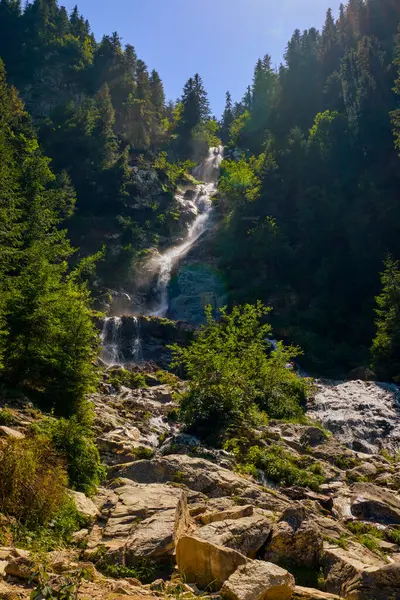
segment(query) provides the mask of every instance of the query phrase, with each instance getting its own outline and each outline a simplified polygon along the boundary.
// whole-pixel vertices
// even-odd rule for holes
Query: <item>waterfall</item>
[[[121,327],[122,321],[120,317],[109,317],[104,320],[101,336],[102,348],[101,357],[104,362],[109,365],[116,365],[121,364],[120,339]]]
[[[188,228],[183,242],[170,248],[152,260],[152,266],[158,273],[157,279],[153,292],[153,305],[146,313],[157,317],[167,315],[169,305],[168,298],[168,292],[173,266],[179,259],[183,258],[209,226],[212,207],[212,196],[216,193],[218,181],[220,163],[223,159],[223,146],[215,148],[210,148],[207,158],[194,169],[193,173],[196,178],[204,182],[197,191],[194,201],[197,211],[197,215],[194,221]]]
[[[133,339],[132,344],[132,354],[134,362],[138,363],[142,361],[143,359],[142,341],[140,335],[140,320],[136,317],[132,317],[136,325],[136,333]]]

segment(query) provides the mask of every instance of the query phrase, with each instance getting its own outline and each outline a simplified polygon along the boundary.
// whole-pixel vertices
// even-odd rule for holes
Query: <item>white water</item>
[[[212,207],[212,196],[216,193],[219,173],[219,167],[223,157],[223,146],[215,148],[210,148],[207,158],[193,170],[193,174],[197,179],[204,182],[197,191],[193,203],[197,211],[197,215],[194,221],[188,228],[185,238],[181,243],[170,248],[158,256],[152,259],[151,266],[158,274],[154,292],[155,303],[146,313],[155,316],[165,316],[168,311],[168,289],[174,265],[179,259],[183,258],[209,226]]]
[[[120,340],[121,326],[122,322],[121,317],[109,317],[104,320],[101,336],[102,347],[101,358],[107,365],[117,365],[121,364],[120,345]]]
[[[132,345],[132,352],[133,358],[135,362],[141,362],[143,359],[142,343],[140,335],[140,322],[137,317],[133,317],[134,322],[135,320],[136,326],[136,335],[133,340]]]

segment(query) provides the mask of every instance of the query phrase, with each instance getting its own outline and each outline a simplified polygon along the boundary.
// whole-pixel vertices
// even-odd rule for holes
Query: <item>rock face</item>
[[[215,522],[203,527],[196,531],[196,536],[200,538],[214,543],[220,546],[228,547],[238,551],[251,558],[255,558],[258,551],[266,542],[271,531],[271,525],[267,519],[260,514],[256,514],[249,517],[245,517],[235,520],[228,520]]]
[[[266,550],[265,559],[280,563],[282,561],[305,567],[318,567],[322,555],[323,545],[323,539],[320,531],[318,527],[311,518],[307,518],[307,514],[305,508],[300,505],[286,510],[278,523],[273,526],[272,535]]]
[[[98,509],[94,502],[82,493],[70,490],[68,495],[72,498],[79,513],[91,521],[94,521],[100,514]]]
[[[184,536],[179,539],[176,550],[176,558],[179,571],[187,583],[195,583],[199,588],[204,589],[209,588],[219,590],[222,585],[237,569],[241,565],[245,564],[247,561],[246,557],[234,550],[213,544],[204,540],[191,536]]]
[[[396,525],[400,524],[400,499],[391,492],[369,483],[356,483],[352,488],[352,498],[351,511],[354,516],[361,520],[371,521],[388,525]]]
[[[212,498],[228,496],[233,496],[251,500],[253,504],[268,510],[284,510],[290,503],[284,496],[276,492],[272,492],[243,478],[236,474],[209,461],[199,458],[195,458],[183,455],[170,455],[165,457],[140,461],[121,467],[121,475],[139,483],[162,483],[173,482],[186,485],[188,489],[205,494]]]
[[[348,549],[334,548],[326,548],[324,552],[323,564],[327,591],[338,595],[349,600],[387,600],[400,598],[400,563],[387,564],[365,548],[357,544],[351,544]]]
[[[89,549],[94,548],[101,544],[112,554],[116,562],[123,562],[127,565],[133,565],[144,557],[159,561],[168,560],[175,548],[175,534],[178,530],[180,535],[186,530],[186,526],[190,521],[186,504],[185,496],[181,489],[159,484],[143,485],[121,480],[121,485],[113,490],[104,490],[100,499],[101,515],[104,522],[102,527],[98,526],[94,528],[89,539]]]
[[[377,452],[382,446],[394,451],[400,448],[400,413],[399,404],[400,392],[398,386],[380,383],[359,381],[337,382],[319,380],[317,384],[317,391],[315,395],[308,403],[308,415],[320,422],[323,426],[334,434],[336,438],[349,447],[369,453]]]
[[[291,600],[295,584],[294,577],[286,571],[278,566],[271,563],[258,561],[251,561],[239,567],[229,578],[224,584],[221,591],[223,597],[229,600]]]

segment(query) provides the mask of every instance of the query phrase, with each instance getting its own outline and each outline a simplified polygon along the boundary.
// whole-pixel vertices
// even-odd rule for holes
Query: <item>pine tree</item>
[[[234,118],[233,113],[232,99],[231,95],[228,90],[226,93],[226,100],[224,112],[222,117],[221,130],[221,138],[225,146],[229,142],[230,132],[230,127],[232,123]]]
[[[326,82],[327,78],[340,68],[340,64],[341,52],[341,48],[339,44],[339,36],[336,24],[333,18],[331,9],[328,9],[325,24],[321,35],[320,54],[323,81]]]
[[[376,308],[377,319],[376,323],[377,331],[372,348],[372,367],[380,378],[385,381],[392,380],[399,381],[400,375],[400,263],[389,256],[385,262],[385,269],[381,276],[382,292],[376,298],[377,310]]]

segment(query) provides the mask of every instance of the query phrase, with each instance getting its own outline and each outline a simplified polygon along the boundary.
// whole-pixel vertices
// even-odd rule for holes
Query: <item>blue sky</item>
[[[221,115],[225,99],[225,91],[229,89],[236,101],[241,98],[247,85],[251,82],[254,65],[258,58],[269,52],[275,64],[280,64],[287,42],[296,28],[303,29],[313,26],[322,28],[327,8],[332,7],[336,16],[340,0],[113,0],[59,0],[69,11],[77,3],[81,13],[88,19],[97,39],[116,30],[125,42],[133,44],[138,54],[147,64],[150,69],[156,68],[162,77],[168,98],[175,99],[180,96],[184,82],[197,71],[202,76],[209,96],[212,109],[217,116]]]

